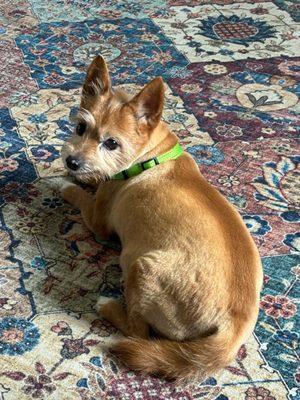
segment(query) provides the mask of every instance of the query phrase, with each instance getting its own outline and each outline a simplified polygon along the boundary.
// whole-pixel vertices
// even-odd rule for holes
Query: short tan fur
[[[240,346],[252,332],[257,319],[262,278],[261,261],[256,247],[240,215],[228,201],[204,179],[192,157],[186,151],[178,159],[168,161],[127,180],[119,181],[105,179],[136,163],[169,151],[179,140],[167,124],[161,121],[164,98],[164,86],[161,78],[156,78],[146,85],[140,93],[133,97],[112,88],[107,66],[102,57],[98,56],[89,67],[84,85],[78,118],[84,133],[74,134],[64,147],[62,154],[64,162],[75,157],[79,167],[75,170],[69,168],[70,173],[82,182],[97,182],[99,186],[95,198],[77,185],[66,183],[61,190],[63,198],[80,209],[84,220],[89,229],[104,239],[115,233],[120,237],[122,248],[120,262],[124,276],[126,309],[116,300],[97,306],[99,313],[124,333],[127,337],[112,346],[111,351],[119,356],[130,368],[146,373],[184,380],[194,378],[202,379],[224,367],[233,360]],[[118,146],[111,151],[107,148],[107,139],[112,139]],[[157,338],[149,337],[150,328],[157,333]]]

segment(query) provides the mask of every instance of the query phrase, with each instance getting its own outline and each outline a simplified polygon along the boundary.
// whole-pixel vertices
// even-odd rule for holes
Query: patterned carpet
[[[175,399],[259,400],[300,399],[299,341],[300,323],[297,309],[299,305],[300,251],[299,204],[300,199],[299,138],[300,46],[299,42],[300,4],[298,0],[249,1],[209,0],[2,0],[0,6],[0,260],[0,400],[35,399],[69,400],[122,399],[126,400]],[[85,227],[77,211],[61,200],[55,189],[64,173],[59,154],[63,143],[73,129],[69,117],[76,113],[80,96],[80,88],[87,65],[96,54],[101,54],[109,61],[114,84],[121,84],[128,90],[134,92],[153,77],[163,75],[167,89],[164,117],[172,126],[184,146],[196,159],[202,172],[240,211],[260,250],[263,261],[265,276],[259,320],[253,336],[240,350],[235,362],[219,374],[203,382],[180,387],[166,381],[134,374],[108,355],[105,346],[119,334],[92,310],[98,296],[120,297],[119,244],[98,242]]]

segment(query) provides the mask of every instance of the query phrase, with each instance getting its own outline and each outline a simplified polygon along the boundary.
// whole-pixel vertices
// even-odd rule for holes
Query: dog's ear
[[[135,115],[142,130],[152,130],[156,127],[160,120],[163,108],[164,100],[164,85],[163,81],[161,77],[157,77],[149,83],[128,103],[134,111]]]
[[[105,61],[102,56],[98,55],[94,59],[88,68],[85,81],[83,87],[83,95],[90,96],[100,95],[100,96],[110,92],[111,88],[111,82],[108,69]]]

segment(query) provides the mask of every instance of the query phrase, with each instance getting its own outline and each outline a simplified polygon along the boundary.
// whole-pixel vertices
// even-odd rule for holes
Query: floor
[[[0,6],[0,341],[0,398],[5,400],[40,399],[64,400],[123,399],[163,399],[272,400],[300,398],[299,338],[300,326],[299,314],[300,244],[299,213],[300,191],[299,148],[300,6],[298,0],[249,1],[207,0],[2,0]],[[205,177],[214,185],[238,208],[259,248],[265,272],[259,319],[254,334],[240,350],[235,362],[219,374],[207,380],[180,387],[166,381],[134,374],[108,355],[104,347],[120,333],[95,314],[93,307],[99,295],[106,297],[120,297],[119,245],[112,242],[98,242],[84,226],[79,214],[56,194],[55,185],[65,173],[60,160],[60,148],[73,129],[69,117],[75,114],[79,103],[81,85],[88,64],[96,54],[102,54],[109,62],[114,84],[133,92],[157,75],[163,76],[167,88],[164,118],[178,135],[185,149],[193,155]]]

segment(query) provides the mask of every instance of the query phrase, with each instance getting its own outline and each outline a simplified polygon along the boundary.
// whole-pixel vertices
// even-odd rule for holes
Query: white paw
[[[60,177],[52,177],[46,181],[48,188],[56,192],[57,193],[59,193],[61,187],[63,182],[64,182],[66,178],[62,176],[58,176]]]
[[[62,189],[65,185],[69,185],[73,182],[72,178],[71,178],[67,176],[61,176],[57,177],[51,177],[51,179],[47,179],[47,186],[57,194],[59,194]]]
[[[66,178],[61,182],[60,191],[62,193],[67,189],[71,187],[75,187],[79,186],[75,184],[70,180]]]
[[[97,301],[94,307],[97,313],[100,313],[101,306],[105,304],[110,302],[112,299],[107,297],[101,296]]]

